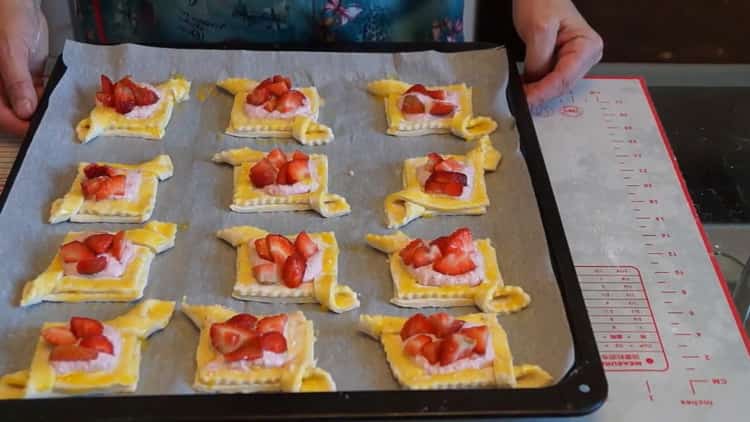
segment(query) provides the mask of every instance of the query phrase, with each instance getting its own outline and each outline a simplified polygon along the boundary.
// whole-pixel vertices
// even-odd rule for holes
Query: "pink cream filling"
[[[303,278],[303,283],[311,282],[322,273],[323,263],[323,248],[320,244],[313,240],[318,246],[318,251],[306,260],[306,266]],[[265,264],[271,262],[260,257],[257,252],[253,242],[249,242],[249,255],[251,267],[262,264]],[[281,266],[277,266],[278,274],[278,279],[281,280]],[[276,283],[267,283],[270,284],[278,284]]]
[[[419,120],[438,120],[452,117],[459,110],[460,106],[458,103],[458,95],[454,92],[446,91],[446,98],[443,100],[436,100],[429,96],[417,92],[401,95],[397,104],[401,111],[403,100],[406,95],[415,95],[425,105],[425,113],[402,113],[405,119],[410,121]],[[435,101],[447,102],[456,106],[452,114],[441,116],[435,116],[430,114],[429,111],[431,109],[432,105]]]
[[[410,265],[406,265],[407,270],[416,280],[418,284],[426,286],[466,285],[473,286],[480,284],[485,277],[484,264],[482,256],[478,251],[474,250],[469,255],[471,259],[476,265],[475,269],[466,273],[457,275],[447,275],[439,272],[433,269],[433,265],[427,265],[417,268]]]
[[[85,372],[87,373],[101,371],[110,371],[114,369],[121,353],[122,344],[122,340],[118,331],[104,323],[103,334],[113,345],[113,354],[111,355],[100,351],[95,359],[86,361],[55,361],[50,363],[53,368],[58,375],[68,374],[74,372]]]
[[[246,115],[251,118],[274,118],[283,119],[292,118],[298,115],[311,116],[312,112],[309,99],[305,95],[305,99],[300,107],[294,110],[283,113],[277,110],[274,110],[270,112],[265,109],[263,105],[256,106],[245,102],[244,110]]]
[[[119,277],[122,275],[135,254],[135,249],[132,243],[126,240],[123,254],[122,261],[117,260],[115,257],[108,253],[103,253],[96,256],[104,256],[108,263],[103,271],[93,274],[82,274],[77,271],[77,262],[63,263],[64,276],[74,276],[93,279],[100,278],[110,278]],[[76,240],[82,241],[87,237],[93,233],[79,236]]]
[[[140,187],[142,180],[142,176],[140,172],[135,170],[126,170],[125,173],[126,178],[126,182],[125,191],[123,195],[114,195],[108,199],[114,199],[131,201],[137,198]]]
[[[130,119],[144,119],[150,117],[158,108],[161,104],[163,98],[159,91],[153,86],[151,84],[134,82],[137,85],[146,88],[155,93],[158,98],[157,102],[149,105],[141,106],[135,106],[130,112],[123,114],[124,117]],[[104,106],[97,98],[96,104],[100,106]]]
[[[484,355],[476,355],[476,354],[466,358],[460,359],[450,364],[443,366],[439,364],[431,364],[427,359],[420,355],[415,356],[414,360],[428,375],[447,374],[466,369],[479,369],[490,365],[494,359],[494,353],[491,342],[488,341]]]
[[[469,198],[473,192],[474,178],[474,168],[470,166],[465,166],[459,171],[467,177],[467,185],[463,188],[461,196],[449,196],[460,200],[465,200]],[[431,172],[427,170],[427,164],[417,167],[416,174],[418,182],[423,189],[427,180],[430,176]]]
[[[308,168],[310,172],[310,182],[305,182],[301,181],[290,185],[273,184],[263,187],[264,193],[274,196],[283,196],[306,193],[316,190],[318,188],[317,175],[315,168],[311,163],[311,161],[308,161]]]

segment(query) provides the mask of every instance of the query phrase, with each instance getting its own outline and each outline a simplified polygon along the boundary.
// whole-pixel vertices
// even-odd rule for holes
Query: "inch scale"
[[[670,147],[642,79],[635,78],[587,78],[566,95],[535,111],[534,121],[546,161],[610,387],[608,400],[602,409],[585,420],[658,420],[703,421],[708,419],[725,421],[746,420],[750,387],[750,346],[694,210]]]

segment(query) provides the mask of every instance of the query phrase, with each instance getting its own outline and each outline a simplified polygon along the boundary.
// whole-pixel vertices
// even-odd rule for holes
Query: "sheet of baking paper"
[[[300,309],[314,321],[318,339],[315,350],[319,366],[331,372],[340,390],[399,389],[388,367],[380,344],[356,331],[360,313],[408,315],[416,311],[390,305],[392,286],[385,256],[367,246],[362,239],[367,232],[384,233],[383,198],[401,187],[402,160],[431,152],[464,153],[476,145],[447,134],[402,139],[386,135],[382,101],[366,94],[367,81],[387,76],[427,84],[466,83],[474,88],[474,113],[493,116],[501,125],[491,141],[505,155],[499,170],[486,176],[491,203],[488,214],[477,217],[443,217],[419,220],[404,228],[409,235],[433,238],[463,226],[471,228],[476,237],[490,237],[497,248],[500,267],[506,283],[523,287],[534,300],[528,309],[499,319],[507,330],[516,363],[538,363],[559,379],[571,365],[573,347],[560,295],[551,267],[541,220],[505,95],[508,63],[503,49],[446,54],[431,51],[400,54],[373,54],[178,50],[148,48],[130,45],[98,47],[68,42],[63,53],[68,70],[54,91],[0,219],[0,254],[3,264],[0,298],[0,373],[26,368],[43,321],[64,321],[74,314],[107,319],[123,312],[131,305],[111,303],[69,304],[46,303],[26,309],[18,308],[21,286],[46,268],[67,230],[129,229],[134,225],[96,224],[46,224],[50,203],[70,188],[78,161],[138,162],[166,152],[175,162],[174,178],[160,184],[154,219],[181,223],[175,248],[155,258],[144,297],[230,306],[238,310],[263,314]],[[322,311],[318,305],[273,305],[238,301],[230,297],[235,273],[235,250],[214,236],[218,229],[242,224],[256,225],[277,233],[335,230],[341,248],[339,278],[360,294],[362,308],[340,315]],[[239,214],[230,212],[232,169],[209,161],[217,150],[247,146],[268,151],[274,146],[327,154],[330,162],[330,191],[346,196],[354,211],[346,217],[325,219],[312,212],[292,213]],[[336,140],[324,147],[302,147],[292,140],[275,142],[241,139],[224,135],[233,98],[216,90],[205,96],[216,80],[229,76],[259,78],[278,73],[289,75],[297,86],[315,85],[326,100],[319,120],[333,128]],[[74,125],[92,109],[101,73],[116,78],[129,74],[142,81],[162,81],[178,72],[194,82],[190,100],[177,106],[163,141],[102,137],[82,146],[75,141]],[[179,310],[167,328],[151,337],[144,348],[138,394],[191,393],[198,331]],[[471,307],[449,309],[452,314],[477,312]]]

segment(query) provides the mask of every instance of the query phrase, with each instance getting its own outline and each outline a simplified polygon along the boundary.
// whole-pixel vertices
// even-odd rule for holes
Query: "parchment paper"
[[[560,294],[552,271],[545,238],[524,159],[518,150],[518,135],[506,103],[507,59],[503,49],[446,54],[432,51],[400,54],[220,51],[159,49],[130,45],[103,47],[67,42],[63,55],[69,69],[55,89],[0,219],[0,254],[3,264],[0,298],[0,371],[4,373],[27,368],[43,321],[64,321],[75,314],[107,319],[126,311],[132,304],[116,303],[60,304],[44,303],[24,310],[18,306],[22,285],[47,267],[65,233],[71,230],[118,230],[136,226],[120,224],[46,224],[50,203],[70,189],[78,161],[139,162],[167,152],[175,162],[174,178],[160,184],[154,219],[187,225],[178,233],[175,248],[155,258],[144,297],[181,301],[184,295],[190,303],[228,305],[238,310],[262,314],[300,309],[314,321],[318,339],[315,352],[319,366],[331,372],[340,390],[399,389],[388,367],[380,344],[357,331],[359,313],[408,315],[416,311],[391,306],[392,284],[385,255],[367,246],[362,239],[367,232],[386,233],[382,203],[387,194],[401,189],[402,160],[431,152],[464,153],[476,146],[451,135],[398,138],[385,135],[385,118],[382,101],[365,93],[368,81],[388,76],[415,83],[436,84],[464,82],[474,88],[474,113],[493,116],[501,125],[491,140],[504,156],[498,171],[486,175],[491,205],[487,214],[479,217],[440,217],[415,221],[404,229],[409,235],[433,238],[467,225],[477,237],[490,237],[497,249],[500,268],[507,284],[522,286],[533,298],[528,309],[499,319],[507,331],[516,363],[539,363],[559,380],[572,364],[573,346]],[[341,315],[325,312],[317,305],[276,305],[237,301],[230,296],[235,275],[235,249],[215,237],[217,229],[242,224],[256,225],[275,233],[334,230],[341,248],[339,278],[360,294],[362,308]],[[209,161],[216,151],[245,146],[268,151],[275,146],[327,154],[330,162],[330,191],[346,196],[354,212],[342,218],[325,219],[312,212],[292,213],[238,214],[228,209],[232,193],[232,168]],[[291,76],[296,86],[316,85],[325,101],[319,120],[333,128],[336,140],[324,147],[303,147],[292,140],[273,142],[234,138],[224,134],[232,102],[231,96],[217,91],[201,102],[198,93],[226,76],[261,78],[278,73]],[[190,100],[177,106],[163,141],[102,137],[84,145],[75,142],[74,125],[90,112],[101,73],[117,78],[131,73],[137,80],[159,82],[178,72],[194,82]],[[144,348],[137,394],[191,394],[198,331],[179,310],[165,330],[152,336]],[[474,307],[448,309],[454,315],[478,311]]]

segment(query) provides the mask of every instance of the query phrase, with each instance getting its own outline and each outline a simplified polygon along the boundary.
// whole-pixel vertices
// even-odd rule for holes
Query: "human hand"
[[[591,28],[575,7],[571,0],[513,0],[513,20],[517,31],[526,46],[526,54],[524,62],[524,88],[529,105],[534,107],[560,95],[569,89],[593,67],[602,57],[603,41],[599,34]]]
[[[38,103],[38,94],[41,90],[41,78],[44,62],[48,53],[48,30],[46,20],[41,10],[39,1],[23,0],[0,0],[0,133],[4,132],[19,136],[23,136],[28,128],[30,118]]]

